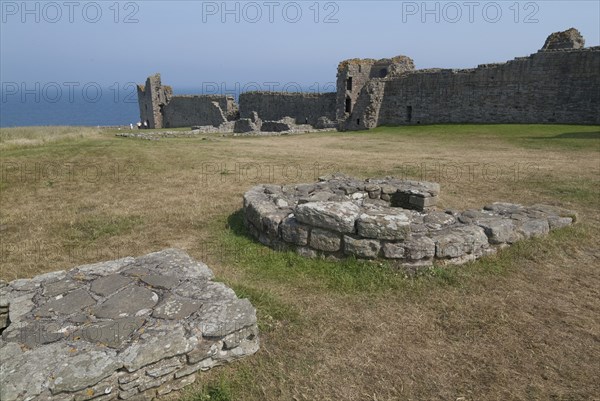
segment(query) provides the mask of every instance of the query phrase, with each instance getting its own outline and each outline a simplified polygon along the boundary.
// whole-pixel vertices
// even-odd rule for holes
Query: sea
[[[81,91],[70,92],[64,91],[59,95],[56,87],[54,91],[32,90],[28,92],[14,91],[0,93],[0,127],[41,126],[118,126],[136,124],[140,118],[137,97],[132,91],[116,91],[109,88],[96,88],[83,95]]]
[[[113,87],[107,87],[91,86],[85,90],[78,88],[72,90],[64,85],[37,87],[31,85],[27,87],[8,87],[9,91],[0,91],[0,127],[45,126],[123,126],[136,125],[140,118],[137,96],[137,92],[129,88],[117,90]],[[202,91],[194,88],[175,88],[175,94],[198,94]]]

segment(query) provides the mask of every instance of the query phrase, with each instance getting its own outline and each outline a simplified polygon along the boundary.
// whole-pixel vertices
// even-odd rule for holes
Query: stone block
[[[489,246],[487,237],[481,227],[473,225],[465,225],[442,230],[431,237],[436,245],[436,257],[441,259],[448,258],[458,258],[468,254],[474,254],[476,257],[482,255],[485,249]]]
[[[261,129],[249,118],[243,118],[236,120],[234,126],[234,133],[244,133],[257,132]]]
[[[569,226],[573,223],[573,219],[569,217],[564,217],[552,216],[548,218],[548,222],[550,230],[552,230]]]
[[[424,197],[416,195],[410,195],[409,200],[409,204],[419,210],[424,210],[424,209],[433,207],[437,205],[437,197]]]
[[[450,226],[456,222],[456,218],[449,214],[441,212],[431,212],[424,215],[423,222],[430,227],[435,229],[439,229]]]
[[[369,238],[391,240],[401,240],[407,238],[410,233],[410,226],[411,224],[410,215],[400,210],[391,212],[389,209],[385,212],[373,211],[369,211],[360,214],[356,222],[358,235],[362,237]]]
[[[305,225],[298,222],[294,216],[289,216],[283,220],[281,224],[281,231],[282,237],[284,241],[298,245],[304,246],[308,244],[309,227]]]
[[[405,248],[403,243],[392,243],[388,242],[384,243],[382,248],[384,257],[388,259],[403,259],[405,256]]]
[[[172,381],[167,382],[159,387],[157,390],[157,395],[160,396],[164,395],[176,390],[179,390],[191,384],[196,380],[196,374],[192,374]]]
[[[262,123],[261,130],[263,132],[280,132],[291,131],[293,127],[293,125],[288,122],[274,121],[265,121]]]
[[[175,320],[180,320],[185,319],[200,309],[203,304],[199,301],[185,298],[177,296],[178,295],[169,294],[157,305],[152,314],[152,317],[162,319]]]
[[[125,289],[117,293],[93,309],[93,313],[96,317],[113,319],[128,316],[135,316],[138,312],[151,309],[157,303],[159,298],[156,293],[146,288],[136,285]],[[95,304],[95,300],[87,305]]]
[[[329,118],[325,117],[319,117],[316,122],[314,126],[317,129],[333,129],[337,127],[337,123],[335,121],[331,121]]]
[[[521,222],[518,226],[517,230],[524,238],[537,237],[549,234],[550,229],[548,220],[544,219],[529,219]]]
[[[483,228],[488,238],[490,244],[501,244],[506,243],[511,244],[521,239],[521,235],[518,233],[517,228],[512,220],[500,218],[487,218],[485,219],[479,219],[476,224]]]
[[[405,247],[405,256],[408,260],[417,261],[423,259],[427,259],[431,258],[435,255],[436,249],[436,245],[434,241],[430,238],[425,236],[420,236],[418,237],[411,237],[405,241],[404,245]]]
[[[309,225],[334,231],[342,233],[353,233],[355,230],[355,222],[359,214],[360,208],[351,202],[312,202],[296,206],[295,213],[296,219],[300,222]]]
[[[377,240],[363,239],[359,239],[348,236],[344,236],[344,253],[348,255],[353,255],[357,256],[361,258],[373,259],[377,257],[381,248],[381,243]]]
[[[311,232],[310,239],[310,246],[318,250],[330,252],[335,252],[340,250],[341,246],[341,238],[340,234],[318,228],[314,228]]]

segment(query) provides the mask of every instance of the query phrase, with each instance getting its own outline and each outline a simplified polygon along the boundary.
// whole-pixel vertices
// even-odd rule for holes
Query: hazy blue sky
[[[203,83],[226,83],[231,88],[237,83],[298,82],[304,85],[316,82],[322,85],[335,80],[336,66],[340,60],[356,57],[382,58],[402,54],[414,58],[417,68],[440,67],[452,68],[471,67],[481,63],[500,62],[537,52],[550,32],[577,27],[586,39],[586,46],[597,46],[600,41],[600,1],[467,1],[445,2],[377,1],[281,1],[232,2],[180,1],[88,2],[84,1],[30,2],[12,1],[2,1],[0,74],[2,82],[99,82],[102,86],[114,83],[141,82],[152,73],[161,71],[164,82],[178,88],[201,87]]]

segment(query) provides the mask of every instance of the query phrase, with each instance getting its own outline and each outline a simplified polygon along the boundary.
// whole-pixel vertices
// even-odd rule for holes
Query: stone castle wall
[[[551,34],[539,52],[503,63],[482,65],[472,69],[437,69],[415,70],[413,60],[405,56],[399,56],[389,59],[353,59],[342,61],[337,69],[337,92],[321,94],[276,92],[250,92],[239,94],[239,113],[233,98],[224,96],[173,97],[170,87],[160,84],[160,75],[149,77],[145,87],[138,87],[141,119],[151,128],[193,126],[221,126],[228,121],[236,120],[237,132],[259,131],[256,121],[279,121],[290,116],[296,124],[309,124],[316,128],[337,128],[341,130],[362,130],[384,125],[403,125],[449,123],[547,123],[600,124],[600,47],[584,48],[585,40],[575,28],[564,31]]]
[[[168,128],[212,125],[216,127],[229,120],[234,118],[237,111],[237,107],[233,101],[233,97],[229,97],[222,95],[201,95],[197,96],[173,96],[170,101],[163,109],[163,128]]]
[[[162,85],[160,73],[147,78],[146,85],[138,85],[137,89],[141,123],[146,123],[148,128],[171,128],[197,126],[218,126],[225,122],[233,120],[239,116],[237,104],[232,96],[220,95],[206,95],[174,96],[171,86]]]
[[[321,94],[311,93],[267,92],[246,92],[239,95],[240,118],[251,118],[253,112],[257,112],[259,117],[263,120],[274,121],[280,120],[285,117],[292,117],[297,124],[305,124],[316,125],[319,118],[324,117],[332,121],[336,120],[335,112],[336,106],[336,93],[325,93]]]
[[[553,123],[600,124],[600,46],[586,49],[541,51],[528,57],[517,58],[504,64],[482,65],[474,69],[452,70],[445,69],[423,70],[405,74],[395,78],[371,80],[361,91],[353,112],[344,123],[344,128],[350,130],[371,128],[382,125],[430,124],[439,123]]]
[[[412,59],[404,56],[398,56],[391,59],[383,59],[379,60],[369,59],[352,59],[343,61],[339,64],[337,76],[336,116],[339,121],[346,120],[354,109],[356,103],[363,87],[368,84],[371,80],[391,76],[396,76],[400,73],[406,72],[414,70],[414,63]]]

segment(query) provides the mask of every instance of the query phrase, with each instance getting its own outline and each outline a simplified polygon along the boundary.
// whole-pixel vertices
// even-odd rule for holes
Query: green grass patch
[[[474,140],[480,141],[485,140],[506,142],[519,147],[535,149],[560,149],[569,150],[600,149],[600,127],[596,126],[566,125],[524,124],[445,124],[441,125],[397,126],[385,126],[366,131],[357,132],[363,134],[400,135],[408,137],[423,137],[431,139],[460,143],[457,141]]]

